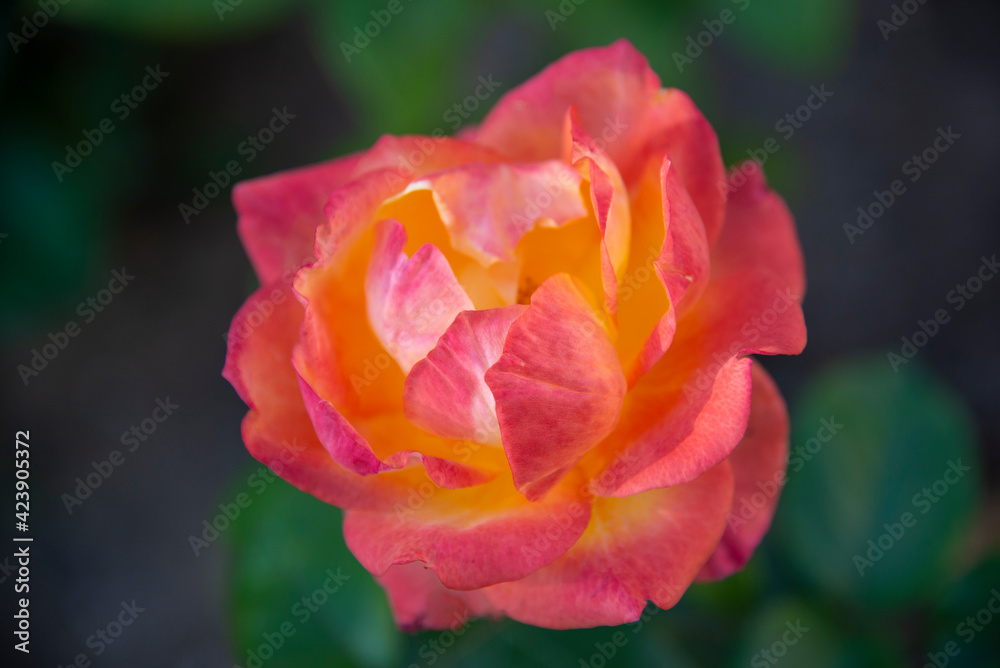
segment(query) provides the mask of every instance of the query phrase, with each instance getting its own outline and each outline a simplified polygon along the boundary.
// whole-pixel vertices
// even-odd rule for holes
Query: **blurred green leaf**
[[[356,560],[344,544],[341,528],[341,511],[299,491],[279,479],[263,487],[257,482],[234,490],[226,503],[233,503],[242,492],[252,500],[229,531],[233,552],[230,592],[235,662],[246,668],[252,653],[274,655],[264,663],[270,668],[313,668],[323,666],[389,668],[399,666],[403,638],[394,625],[385,595],[369,573]],[[337,580],[330,576],[346,577],[335,593],[327,594],[323,588],[336,586]],[[289,634],[280,633],[284,624],[294,630]]]
[[[796,599],[780,599],[763,608],[749,621],[744,629],[739,646],[731,661],[732,666],[756,666],[762,668],[780,663],[783,668],[882,668],[886,666],[905,666],[905,662],[891,646],[866,635],[846,632],[816,608]]]
[[[765,557],[762,550],[758,550],[744,569],[718,582],[696,583],[689,588],[682,600],[685,606],[689,604],[710,610],[722,616],[743,613],[753,607],[765,592],[767,577],[764,561]]]
[[[784,553],[800,573],[836,598],[878,606],[907,604],[933,597],[941,585],[946,563],[979,495],[980,475],[972,417],[958,396],[914,361],[895,373],[883,356],[848,361],[814,379],[793,411],[789,482],[782,496],[775,525]],[[829,439],[830,424],[836,433]]]
[[[856,6],[855,0],[812,0],[805,2],[798,0],[732,0],[736,6],[746,6],[745,11],[736,11],[737,17],[731,28],[735,38],[752,57],[790,73],[811,74],[831,69],[845,60],[854,38]],[[705,10],[718,7],[718,2],[705,2]]]
[[[360,147],[382,132],[428,134],[438,127],[449,135],[458,127],[447,112],[474,92],[478,77],[492,75],[503,85],[469,114],[461,113],[463,124],[475,122],[506,93],[564,54],[581,48],[604,45],[626,36],[643,53],[668,85],[676,83],[701,100],[711,84],[704,77],[680,75],[670,57],[675,45],[683,39],[682,26],[676,19],[679,7],[690,4],[690,0],[635,5],[589,2],[579,5],[568,0],[538,3],[522,0],[469,3],[459,0],[440,0],[433,5],[401,0],[401,12],[387,16],[385,3],[317,3],[314,28],[324,61],[333,75],[357,102],[359,124],[365,129]]]
[[[412,639],[407,659],[402,665],[434,665],[440,668],[537,668],[618,665],[640,665],[655,668],[686,668],[695,666],[677,644],[652,622],[664,612],[650,608],[644,613],[646,621],[615,627],[601,627],[590,629],[559,631],[538,628],[506,620],[501,622],[475,621],[457,635],[449,631],[420,634]]]
[[[736,130],[731,127],[718,127],[719,140],[724,163],[729,169],[753,159],[762,162],[764,174],[770,187],[781,195],[795,209],[795,204],[806,199],[805,191],[815,179],[813,163],[794,140],[786,140],[770,126],[743,127],[741,123],[740,129]],[[764,146],[769,139],[776,140],[778,148],[775,153],[768,153]]]
[[[994,553],[952,586],[937,606],[937,616],[935,632],[925,640],[927,644],[921,660],[942,662],[947,659],[949,668],[970,668],[1000,665],[1000,553]]]
[[[0,240],[0,280],[4,285],[17,286],[18,290],[5,290],[0,298],[0,315],[3,323],[2,338],[7,339],[30,335],[46,327],[61,327],[69,320],[77,318],[72,299],[83,299],[88,278],[97,272],[109,269],[103,263],[106,222],[101,214],[106,211],[105,202],[96,195],[93,180],[73,173],[60,184],[49,162],[63,159],[63,152],[53,143],[30,139],[41,135],[30,125],[13,124],[0,138],[5,149],[0,156],[0,232],[6,236]],[[100,162],[96,155],[92,162]]]
[[[447,0],[433,4],[400,0],[401,13],[391,14],[384,3],[375,6],[364,3],[316,3],[317,19],[314,24],[324,62],[356,101],[360,124],[368,129],[368,133],[429,133],[440,126],[450,134],[453,128],[442,119],[449,107],[472,92],[461,88],[462,74],[470,61],[454,57],[456,53],[467,53],[473,49],[472,40],[482,27],[485,14],[484,5]],[[487,101],[479,112],[490,106]]]
[[[745,626],[738,649],[734,655],[731,666],[770,666],[780,661],[784,668],[793,668],[799,666],[811,668],[830,668],[836,665],[835,658],[838,644],[835,632],[819,613],[799,601],[785,599],[775,602],[760,610]]]
[[[296,0],[74,0],[60,7],[58,19],[77,24],[142,37],[189,40],[238,33],[271,26],[277,17],[296,4]]]

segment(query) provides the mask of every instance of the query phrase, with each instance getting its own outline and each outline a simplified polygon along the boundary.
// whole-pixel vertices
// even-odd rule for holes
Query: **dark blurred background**
[[[1000,6],[991,1],[681,0],[654,2],[401,0],[402,11],[365,43],[356,36],[388,3],[249,0],[43,0],[6,6],[0,20],[6,43],[0,49],[0,295],[4,439],[2,495],[13,508],[15,431],[30,430],[31,499],[31,656],[11,652],[16,577],[12,518],[0,551],[4,648],[19,665],[57,666],[595,666],[1000,666],[1000,508],[996,491],[1000,461],[1000,280],[980,282],[1000,247],[996,159],[1000,152]],[[722,583],[694,586],[674,611],[647,610],[648,622],[624,628],[624,644],[613,641],[614,629],[550,633],[509,622],[476,622],[462,635],[395,632],[382,594],[342,545],[337,511],[266,476],[243,448],[238,424],[247,409],[221,375],[228,322],[256,282],[236,235],[228,185],[213,196],[209,175],[238,160],[240,180],[366,148],[384,132],[425,134],[452,127],[445,113],[490,74],[505,93],[556,58],[577,48],[608,43],[630,38],[668,85],[686,90],[716,127],[728,165],[755,154],[795,214],[807,261],[809,345],[800,357],[765,360],[789,401],[793,422],[791,470],[774,528],[746,571]],[[331,600],[305,616],[293,606],[340,566],[351,578]],[[260,150],[243,143],[283,110],[295,117]],[[815,438],[825,418],[842,425],[827,443]],[[232,520],[216,520],[242,498],[253,501]],[[297,633],[278,644],[273,633],[291,619]],[[175,406],[161,423],[152,419],[158,403]],[[970,469],[959,478],[944,475],[957,460]],[[94,145],[88,155],[66,155],[86,139]],[[895,529],[905,511],[916,516],[916,526]],[[478,121],[495,96],[469,118]]]

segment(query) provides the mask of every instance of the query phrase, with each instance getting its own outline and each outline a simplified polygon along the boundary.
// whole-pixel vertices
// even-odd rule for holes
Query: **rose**
[[[662,608],[672,607],[693,580],[722,578],[743,567],[770,524],[786,466],[788,425],[784,403],[772,380],[747,354],[797,354],[805,345],[803,260],[791,215],[752,162],[726,176],[712,128],[683,92],[663,89],[642,56],[623,41],[569,55],[502,98],[481,124],[458,137],[383,137],[367,152],[239,184],[234,193],[240,234],[262,285],[235,317],[224,374],[251,408],[242,426],[250,453],[296,487],[345,510],[344,533],[349,548],[386,589],[398,624],[405,629],[453,627],[471,616],[501,616],[555,629],[635,622],[649,599]]]

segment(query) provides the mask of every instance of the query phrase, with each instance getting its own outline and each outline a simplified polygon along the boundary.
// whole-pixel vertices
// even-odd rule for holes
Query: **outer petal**
[[[644,58],[627,40],[620,40],[608,46],[581,50],[565,56],[525,83],[504,95],[487,116],[474,134],[475,141],[505,154],[517,160],[541,160],[559,157],[563,118],[572,105],[578,109],[582,126],[590,136],[599,137],[604,133],[641,132],[641,120],[661,83]],[[617,163],[628,141],[609,146],[609,154]]]
[[[761,168],[754,163],[748,162],[732,170],[729,177],[730,194],[725,226],[712,253],[712,273],[714,277],[721,277],[733,272],[755,267],[765,268],[771,271],[795,293],[801,297],[805,294],[806,284],[803,254],[792,216],[781,197],[768,188]],[[750,174],[740,171],[745,167]]]
[[[579,196],[580,174],[558,159],[532,164],[487,164],[475,163],[432,174],[426,179],[413,183],[409,189],[429,188],[433,194],[442,219],[449,232],[454,247],[485,265],[498,261],[515,262],[514,250],[521,238],[538,223],[546,227],[558,227],[567,222],[585,216],[587,212]]]
[[[591,461],[601,460],[598,471],[610,471],[617,452],[622,461],[613,475],[596,475],[595,494],[623,496],[662,486],[678,484],[690,480],[727,457],[744,434],[750,407],[750,361],[742,357],[748,354],[799,354],[806,343],[805,327],[797,297],[769,272],[737,272],[711,284],[693,311],[679,323],[675,340],[658,364],[631,389],[624,403],[619,427],[595,452]]]
[[[314,251],[316,258],[322,261],[335,256],[343,247],[351,245],[359,235],[364,234],[375,221],[376,213],[385,200],[402,192],[408,181],[392,169],[382,169],[367,173],[331,192],[324,207],[326,222],[316,229],[314,244]]]
[[[592,520],[585,534],[570,551],[548,566],[519,581],[496,585],[485,590],[489,601],[501,612],[521,622],[549,628],[562,629],[622,624],[637,621],[649,599],[662,608],[670,608],[678,601],[711,553],[723,532],[732,497],[732,476],[728,463],[722,463],[693,481],[678,487],[658,489],[622,499],[595,499]]]
[[[510,326],[526,310],[525,306],[514,305],[507,307],[478,311],[465,311],[459,314],[432,351],[415,365],[405,381],[404,402],[406,417],[415,424],[443,437],[483,443],[500,444],[500,430],[496,415],[494,397],[484,379],[486,371],[500,358]]]
[[[721,231],[726,213],[726,175],[716,135],[711,125],[694,104],[685,92],[675,89],[666,89],[658,92],[639,125],[640,133],[631,136],[626,154],[619,163],[627,183],[632,183],[641,176],[650,158],[659,163],[666,154],[673,164],[684,186],[699,212],[704,223],[710,244],[714,243]]]
[[[608,434],[615,426],[625,389],[624,377],[614,349],[601,322],[573,279],[563,273],[549,279],[532,295],[530,308],[510,328],[500,360],[486,373],[486,381],[493,393],[504,446],[516,486],[530,498],[539,497],[582,455]]]
[[[317,227],[324,222],[323,208],[332,191],[349,181],[362,154],[354,154],[339,159],[241,182],[234,186],[232,195],[235,208],[239,216],[238,232],[261,283],[267,284],[313,260],[313,239]]]
[[[402,225],[393,219],[377,224],[374,250],[367,274],[366,285],[368,321],[385,348],[397,361],[404,373],[409,373],[410,369],[431,350],[459,313],[473,308],[473,304],[459,284],[443,254],[433,245],[425,244],[409,259],[402,251],[406,243],[406,234]]]
[[[359,163],[359,170],[365,172],[388,169],[408,181],[430,173],[469,163],[493,163],[503,161],[503,156],[499,153],[481,145],[458,138],[443,136],[428,136],[412,135],[396,136],[387,134],[380,137],[371,149],[365,152]]]
[[[620,426],[590,458],[590,464],[599,461],[596,472],[606,472],[618,451],[636,458],[614,477],[596,485],[599,494],[622,495],[690,479],[727,456],[742,436],[749,413],[750,364],[738,358],[751,353],[776,354],[798,354],[805,345],[806,335],[800,304],[804,279],[792,223],[780,201],[762,189],[759,180],[736,190],[729,206],[726,225],[717,243],[719,265],[702,297],[677,326],[677,333],[664,357],[630,391],[623,408]],[[776,240],[777,260],[769,261],[763,250],[753,255],[741,252],[743,243],[750,243],[747,228],[755,224]],[[784,216],[765,221],[764,216]]]
[[[784,483],[788,452],[789,420],[784,401],[775,383],[760,364],[753,367],[753,391],[749,421],[745,436],[733,451],[728,460],[734,472],[733,507],[721,542],[699,575],[699,579],[706,580],[722,579],[743,568],[768,530]],[[757,498],[763,499],[763,505],[758,504]]]
[[[579,491],[580,479],[555,487],[541,502],[529,502],[514,491],[508,477],[472,489],[432,491],[423,502],[412,504],[394,513],[358,511],[345,513],[344,531],[347,545],[365,568],[377,576],[384,574],[390,566],[420,561],[432,568],[446,588],[462,590],[471,590],[502,582],[520,579],[555,560],[573,545],[584,531],[590,518],[590,503]]]
[[[300,396],[291,362],[291,351],[297,339],[304,308],[295,300],[287,282],[279,282],[261,288],[250,297],[236,315],[230,330],[226,363],[223,373],[251,409],[243,423],[243,439],[251,454],[296,487],[328,503],[343,507],[388,508],[394,501],[405,498],[406,488],[386,481],[356,475],[335,464],[317,440]]]
[[[495,614],[483,591],[461,592],[445,588],[433,571],[417,562],[390,567],[377,581],[385,588],[396,623],[403,631],[414,632],[424,630],[458,630],[471,618]]]

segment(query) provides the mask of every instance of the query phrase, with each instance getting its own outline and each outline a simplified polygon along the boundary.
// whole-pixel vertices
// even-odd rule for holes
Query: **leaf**
[[[938,616],[934,632],[924,639],[926,644],[921,659],[934,665],[935,660],[940,664],[947,660],[948,668],[972,668],[980,666],[995,665],[1000,661],[1000,613],[1000,552],[995,552],[949,588],[937,607]]]
[[[403,635],[395,628],[384,592],[347,549],[341,532],[341,511],[291,487],[261,467],[226,503],[234,503],[240,492],[251,498],[229,532],[233,556],[229,582],[235,663],[246,668],[252,665],[251,652],[262,659],[268,668],[308,668],[327,666],[386,668],[399,666]]]
[[[942,580],[955,539],[963,532],[981,485],[972,417],[958,396],[914,361],[895,374],[885,357],[850,360],[816,378],[794,405],[788,481],[774,523],[785,556],[801,575],[836,598],[874,606],[901,606],[933,597]]]
[[[534,627],[507,620],[499,622],[475,621],[457,635],[449,631],[420,634],[412,640],[405,665],[434,665],[440,668],[501,668],[509,666],[520,668],[548,668],[552,666],[565,666],[640,665],[655,668],[687,668],[693,665],[673,640],[661,633],[655,622],[664,612],[651,607],[644,613],[645,621],[614,627],[558,631]]]
[[[278,16],[296,4],[296,0],[74,0],[59,8],[58,20],[136,36],[170,40],[187,40],[191,38],[207,38],[271,27]]]
[[[492,101],[472,100],[471,109],[449,114],[449,110],[474,91],[478,75],[490,75],[489,71],[470,73],[465,70],[469,63],[468,52],[473,49],[476,34],[484,23],[485,10],[480,5],[448,0],[433,4],[400,0],[399,13],[391,13],[385,6],[375,7],[362,3],[323,3],[317,5],[314,26],[323,62],[354,99],[353,107],[368,136],[389,132],[429,134],[438,128],[451,135],[454,125],[469,115],[480,116],[500,96],[495,92]]]
[[[846,629],[834,622],[821,608],[799,599],[785,598],[773,602],[761,609],[744,628],[738,651],[732,656],[731,666],[771,666],[779,663],[784,668],[877,668],[906,665],[898,648],[862,629]]]
[[[334,77],[354,98],[362,137],[371,138],[385,132],[430,134],[438,129],[449,135],[461,126],[477,122],[502,95],[533,76],[556,59],[574,50],[612,43],[624,36],[633,41],[668,85],[679,85],[702,101],[702,91],[712,85],[703,77],[679,73],[671,53],[682,46],[683,35],[677,25],[678,7],[689,2],[646,2],[640,7],[621,4],[556,0],[541,4],[522,0],[470,3],[460,0],[439,0],[432,5],[411,0],[401,0],[398,14],[384,15],[383,5],[373,7],[360,3],[330,3],[319,5],[314,28],[322,59]],[[472,98],[480,77],[493,77],[502,85],[486,99]]]
[[[753,56],[765,63],[793,73],[812,73],[818,70],[828,70],[843,62],[853,41],[856,9],[855,0],[813,0],[806,2],[795,0],[734,0],[736,18],[728,30],[732,31],[736,42]],[[706,11],[716,5],[706,2]],[[744,5],[745,11],[738,10]]]
[[[86,296],[89,276],[96,274],[106,282],[103,263],[106,207],[94,194],[95,182],[85,177],[58,182],[50,163],[63,158],[56,144],[35,139],[40,133],[37,126],[12,122],[10,131],[0,134],[5,150],[0,159],[0,231],[5,236],[0,243],[0,280],[4,285],[17,286],[17,290],[5,290],[0,298],[1,338],[5,340],[37,335],[47,329],[62,329],[69,320],[79,320],[74,306]],[[105,153],[91,160],[95,165],[109,153]]]

